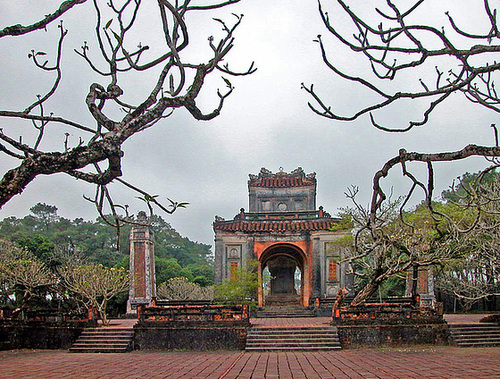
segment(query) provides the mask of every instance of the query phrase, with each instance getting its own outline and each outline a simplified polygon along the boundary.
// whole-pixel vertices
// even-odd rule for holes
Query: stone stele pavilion
[[[334,242],[348,232],[335,230],[338,219],[332,217],[320,207],[316,210],[316,198],[317,182],[315,173],[307,174],[300,167],[288,173],[281,169],[275,174],[263,167],[258,175],[249,175],[248,187],[249,193],[249,213],[243,209],[230,221],[217,216],[213,225],[215,236],[215,261],[216,281],[220,282],[227,279],[235,279],[237,270],[245,267],[253,261],[258,261],[258,278],[259,282],[258,299],[259,306],[301,305],[306,306],[317,304],[323,299],[334,298],[340,288],[351,288],[352,276],[346,273],[347,264],[339,262],[344,258],[342,248]]]

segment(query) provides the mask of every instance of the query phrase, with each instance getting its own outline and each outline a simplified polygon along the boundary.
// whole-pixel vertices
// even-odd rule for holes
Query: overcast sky
[[[220,27],[211,17],[231,20],[231,12],[246,15],[236,34],[235,47],[227,59],[233,69],[244,69],[254,60],[258,70],[253,76],[230,78],[236,88],[226,102],[221,115],[210,122],[195,121],[182,110],[126,142],[123,164],[124,179],[164,199],[169,198],[190,203],[188,208],[179,210],[172,215],[162,215],[177,231],[193,240],[213,245],[212,223],[216,215],[231,219],[241,207],[248,209],[248,173],[257,174],[263,166],[276,173],[281,166],[287,173],[301,166],[307,173],[316,172],[318,183],[317,205],[334,214],[349,203],[344,194],[347,187],[357,185],[361,189],[360,200],[368,204],[373,174],[402,147],[421,152],[449,151],[459,149],[470,143],[491,145],[493,140],[490,125],[496,121],[495,115],[473,106],[457,95],[434,113],[428,125],[405,134],[388,134],[372,129],[367,117],[348,123],[335,122],[321,118],[310,111],[307,105],[311,98],[301,87],[301,83],[314,84],[316,89],[337,112],[349,115],[370,99],[364,90],[335,77],[322,63],[318,44],[313,41],[318,34],[323,34],[333,61],[355,74],[365,73],[367,65],[326,35],[314,0],[244,0],[238,4],[211,14],[201,13],[186,22],[196,24],[190,31],[195,49],[188,53],[192,61],[209,57],[206,45],[208,36],[220,33]],[[26,57],[31,47],[53,53],[58,28],[53,24],[47,32],[40,31],[25,39],[8,37],[1,39],[0,72],[0,109],[21,110],[50,85],[50,76],[42,75],[30,65]],[[63,19],[69,32],[65,47],[62,96],[50,104],[55,114],[90,123],[84,102],[85,92],[95,78],[72,50],[88,40],[92,50],[92,8],[90,2],[76,8]],[[91,186],[63,175],[38,178],[0,210],[0,218],[26,215],[34,204],[41,202],[57,206],[61,216],[72,219],[78,217],[93,219],[97,216],[92,206],[81,195],[94,195]],[[23,1],[0,0],[0,27],[18,23],[33,22],[56,7],[57,1]],[[416,15],[444,23],[444,11],[448,9],[464,26],[470,17],[470,26],[485,25],[483,19],[469,8],[470,1],[428,1],[429,5]],[[486,166],[484,160],[474,159],[466,162],[437,166],[437,194],[448,187],[453,179],[466,171],[474,172]],[[199,104],[207,111],[216,104],[215,88],[225,86],[216,72],[199,99]],[[136,211],[144,207],[134,194],[117,185],[112,185],[116,200]],[[417,110],[418,104],[395,107],[385,119],[398,123]],[[3,118],[0,127],[33,138],[25,125]],[[134,77],[127,82],[138,95],[152,84],[147,77]],[[399,171],[386,180],[387,188],[393,185],[397,194],[406,188]],[[46,146],[62,147],[63,129],[52,131]],[[145,25],[139,40],[154,47],[156,38]],[[330,13],[340,28],[349,26],[336,7]],[[0,169],[3,173],[17,162],[1,156]],[[351,1],[352,6],[367,12],[366,5],[377,2]],[[333,4],[333,0],[324,0],[325,4]]]

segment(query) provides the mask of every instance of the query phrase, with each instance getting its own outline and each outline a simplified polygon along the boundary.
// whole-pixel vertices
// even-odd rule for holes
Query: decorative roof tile
[[[315,186],[316,182],[315,173],[308,174],[306,175],[301,167],[289,173],[284,172],[281,167],[278,173],[273,173],[263,167],[258,175],[250,174],[248,183],[249,187],[279,188],[286,187],[294,187]]]

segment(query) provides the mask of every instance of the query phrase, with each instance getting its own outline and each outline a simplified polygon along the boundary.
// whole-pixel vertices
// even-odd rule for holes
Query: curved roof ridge
[[[299,220],[295,219],[287,220],[241,220],[219,221],[214,222],[214,230],[233,232],[270,232],[304,231],[331,230],[338,222],[338,220],[333,218],[323,218],[325,219],[311,220]]]

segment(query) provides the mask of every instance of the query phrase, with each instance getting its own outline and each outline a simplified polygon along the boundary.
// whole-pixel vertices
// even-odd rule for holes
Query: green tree
[[[208,262],[205,264],[190,264],[185,267],[192,273],[193,277],[193,282],[198,284],[202,286],[210,286],[214,284],[215,274],[213,265],[211,263],[213,262]]]
[[[24,237],[17,239],[17,243],[20,247],[24,248],[28,251],[33,254],[44,262],[48,262],[53,253],[55,248],[55,244],[46,237],[44,237],[36,234],[32,237]]]
[[[235,305],[244,304],[255,305],[255,300],[257,295],[258,283],[258,276],[257,272],[258,262],[254,260],[248,260],[243,267],[239,267],[234,272],[231,278],[226,279],[215,287],[215,296],[217,300],[225,304],[230,304]]]
[[[116,242],[116,230],[99,218],[94,221],[87,221],[80,218],[70,220],[60,216],[56,217],[47,217],[48,228],[42,227],[38,219],[30,215],[23,218],[9,217],[0,221],[0,235],[26,248],[49,265],[56,264],[51,260],[55,249],[77,252],[87,259],[88,263],[102,264],[107,267],[120,267],[129,268],[129,241],[130,225],[124,225],[121,230],[119,247]],[[153,223],[158,284],[174,277],[183,276],[202,285],[213,285],[213,263],[211,257],[210,246],[192,241],[182,236],[163,219],[159,216],[152,216]],[[49,209],[58,209],[54,206],[45,205]],[[178,258],[183,258],[181,263]]]
[[[33,214],[36,219],[44,226],[45,230],[49,230],[49,225],[58,219],[57,211],[57,207],[45,204],[46,203],[38,203],[29,209]]]
[[[185,277],[188,279],[193,279],[192,274],[182,268],[182,266],[178,263],[176,259],[172,258],[168,259],[163,258],[155,257],[155,265],[156,283],[159,284],[167,281],[172,278],[181,277]]]
[[[482,171],[474,173],[465,172],[460,178],[457,178],[457,182],[452,184],[451,188],[446,190],[441,193],[441,197],[447,202],[463,203],[469,200],[473,194],[477,192],[485,194],[490,192],[491,187],[499,178],[500,174],[495,170],[489,171]]]
[[[160,216],[154,215],[150,219],[152,228],[154,233],[155,247],[155,253],[158,257],[165,258],[174,258],[183,266],[189,265],[204,264],[208,261],[208,257],[211,255],[210,245],[200,243],[191,241],[187,238],[182,236],[168,223]]]
[[[340,241],[347,250],[347,259],[358,279],[359,290],[352,304],[356,305],[376,294],[377,290],[384,292],[390,288],[389,280],[398,285],[397,278],[405,275],[408,270],[413,270],[421,266],[439,266],[438,282],[440,289],[455,296],[468,306],[481,299],[489,299],[493,295],[500,293],[498,243],[497,229],[500,224],[500,177],[494,173],[481,180],[483,173],[463,175],[463,184],[454,187],[458,194],[447,192],[448,202],[421,203],[413,211],[402,211],[401,204],[404,200],[385,202],[381,209],[383,217],[378,217],[375,224],[370,225],[370,211],[359,205],[355,200],[357,189],[351,190],[350,194],[355,206],[344,211],[344,217],[349,215],[354,223],[354,235],[352,240],[348,239]]]
[[[480,217],[468,217],[473,220],[468,222],[471,226],[454,241],[455,248],[459,253],[458,257],[445,265],[439,275],[437,284],[439,289],[456,297],[466,309],[470,308],[473,304],[481,300],[485,301],[487,309],[494,310],[494,296],[500,294],[500,233],[498,227],[500,223],[500,176],[495,172],[491,172],[486,175],[482,173],[470,174],[465,174],[459,184],[455,187],[456,191],[446,193],[449,200],[447,205],[452,204],[475,216],[478,212],[471,212],[468,208],[472,206],[481,206]]]

